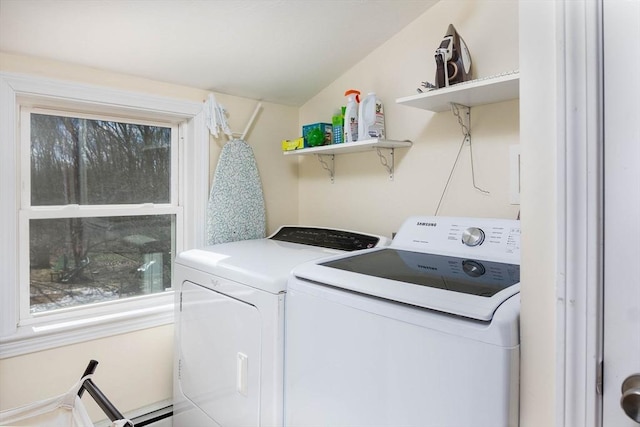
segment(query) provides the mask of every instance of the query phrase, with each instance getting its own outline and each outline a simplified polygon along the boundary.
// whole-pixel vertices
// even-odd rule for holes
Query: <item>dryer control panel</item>
[[[388,244],[388,239],[380,236],[371,235],[342,230],[317,227],[291,226],[283,226],[269,238],[275,240],[339,250],[348,252],[358,250],[371,248]]]

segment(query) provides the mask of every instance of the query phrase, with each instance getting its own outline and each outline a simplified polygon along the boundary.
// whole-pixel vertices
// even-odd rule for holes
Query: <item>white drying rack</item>
[[[38,401],[16,408],[0,411],[0,426],[24,426],[57,427],[63,426],[70,427],[93,427],[93,424],[81,399],[85,389],[111,421],[110,427],[133,427],[134,423],[124,417],[93,381],[92,377],[98,364],[96,360],[91,360],[79,381],[65,393],[54,397]],[[137,423],[139,427],[149,423]]]

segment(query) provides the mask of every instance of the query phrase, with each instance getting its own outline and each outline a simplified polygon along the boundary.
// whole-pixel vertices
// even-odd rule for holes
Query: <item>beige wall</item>
[[[396,150],[396,167],[394,180],[390,181],[375,152],[337,155],[335,159],[335,183],[331,184],[328,173],[323,170],[315,157],[300,158],[300,222],[327,225],[391,235],[409,215],[434,215],[462,140],[462,132],[456,118],[450,112],[434,113],[396,104],[397,98],[415,94],[422,80],[434,81],[435,67],[433,53],[443,37],[449,23],[453,23],[468,45],[472,57],[474,77],[484,77],[518,69],[518,1],[477,2],[471,1],[444,1],[437,4],[314,97],[300,109],[300,124],[329,120],[336,107],[345,103],[344,91],[353,87],[364,93],[374,90],[384,103],[387,139],[412,140],[412,148]],[[439,215],[516,218],[520,206],[509,204],[509,146],[519,144],[519,104],[516,100],[471,108],[471,128],[476,184],[491,193],[487,196],[472,187],[469,147],[465,146],[440,209]]]
[[[458,149],[461,135],[456,119],[449,113],[431,113],[394,104],[396,98],[411,95],[421,80],[433,81],[435,66],[431,54],[451,21],[468,44],[474,63],[476,78],[521,68],[521,99],[471,109],[472,133],[477,184],[491,192],[490,196],[481,195],[471,187],[469,155],[465,147],[440,211],[441,215],[489,216],[515,218],[520,207],[508,203],[508,151],[511,144],[521,143],[523,226],[521,342],[521,426],[554,426],[556,418],[556,320],[555,316],[556,250],[556,149],[555,64],[548,54],[556,49],[555,32],[541,30],[554,21],[555,4],[549,1],[543,9],[538,2],[523,2],[527,7],[520,11],[517,1],[448,1],[439,3],[300,108],[300,124],[327,120],[336,106],[344,103],[342,95],[346,89],[375,90],[385,103],[387,138],[414,141],[413,148],[397,150],[395,181],[389,182],[374,152],[336,156],[336,179],[333,185],[315,158],[300,159],[300,220],[304,223],[316,223],[386,234],[396,231],[403,219],[412,214],[433,214]],[[524,31],[526,38],[519,47],[519,36]]]
[[[64,393],[80,378],[89,361],[93,358],[99,362],[94,378],[95,382],[121,412],[126,412],[164,401],[172,398],[173,340],[173,324],[139,331],[23,355],[0,360],[0,410],[11,408]],[[87,393],[82,399],[94,421],[105,419],[104,414]]]
[[[17,406],[64,392],[76,381],[91,357],[99,361],[96,377],[96,382],[122,411],[134,410],[172,397],[173,325],[169,325],[103,339],[0,360],[0,410]],[[264,104],[247,138],[254,150],[265,193],[268,233],[273,231],[282,223],[297,223],[297,163],[284,161],[279,142],[286,134],[295,134],[297,127],[297,108],[268,103]],[[0,71],[25,74],[138,92],[190,101],[202,101],[208,96],[206,91],[40,59],[0,53]],[[235,131],[242,133],[258,101],[221,94],[217,94],[217,99],[228,109],[230,126]],[[224,141],[211,138],[211,177]],[[102,412],[94,405],[88,403],[93,419],[103,418]]]
[[[463,137],[454,117],[448,113],[436,114],[395,104],[395,99],[413,94],[420,81],[433,80],[435,70],[433,51],[452,22],[470,47],[476,78],[522,68],[521,77],[531,82],[522,87],[522,98],[533,99],[522,104],[515,100],[471,109],[473,143],[477,184],[491,192],[488,197],[471,188],[468,146],[465,147],[439,214],[448,215],[491,216],[515,218],[520,207],[508,204],[508,148],[522,139],[523,171],[523,229],[533,230],[523,235],[522,354],[521,426],[554,425],[555,396],[554,237],[548,233],[555,226],[555,174],[550,166],[555,160],[553,93],[554,88],[544,86],[554,65],[544,66],[542,59],[545,46],[553,45],[553,33],[539,39],[536,34],[553,16],[553,2],[542,8],[531,6],[519,12],[518,1],[441,1],[298,110],[267,104],[248,138],[255,150],[265,188],[269,228],[290,222],[349,228],[391,235],[409,214],[433,214]],[[298,136],[301,124],[328,120],[336,107],[345,103],[342,94],[348,89],[375,90],[385,103],[388,138],[413,140],[413,148],[396,150],[396,180],[390,181],[374,152],[336,156],[336,181],[333,185],[314,157],[281,156],[278,141]],[[74,80],[197,100],[207,95],[202,91],[47,62],[1,55],[0,69],[66,78],[70,69]],[[16,401],[5,400],[24,384],[34,384],[38,375],[64,390],[66,382],[51,376],[48,359],[63,360],[64,372],[75,380],[78,361],[74,361],[74,346],[0,361],[0,407],[11,407]],[[170,386],[165,387],[170,353],[160,354],[171,339],[166,327],[113,338],[116,343],[130,340],[146,343],[157,351],[146,364],[160,377],[156,382],[165,397],[170,395]],[[100,369],[106,377],[114,375],[128,369],[115,350],[111,350],[112,338],[84,344],[79,348],[99,348]],[[241,132],[255,105],[254,100],[219,95],[217,99],[231,111],[231,126]],[[519,52],[519,13],[528,35]],[[212,140],[212,174],[220,144]],[[149,396],[136,387],[147,403],[162,396]],[[35,395],[21,395],[24,401],[33,400]],[[11,372],[10,381],[5,381],[5,372]]]

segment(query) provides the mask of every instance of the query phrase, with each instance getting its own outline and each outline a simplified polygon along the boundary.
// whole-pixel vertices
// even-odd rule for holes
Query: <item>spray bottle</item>
[[[360,92],[356,90],[348,90],[344,93],[348,98],[344,116],[344,130],[345,134],[344,141],[345,143],[357,141],[358,139],[358,104],[360,101],[359,96]]]
[[[361,103],[359,109],[359,124],[358,134],[361,139],[377,138],[384,139],[385,137],[385,130],[384,111],[382,102],[377,98],[375,92],[370,92]]]

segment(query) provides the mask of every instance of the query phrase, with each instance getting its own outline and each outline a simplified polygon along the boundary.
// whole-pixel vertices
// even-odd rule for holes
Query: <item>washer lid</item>
[[[508,298],[519,291],[520,271],[519,265],[506,263],[403,250],[392,248],[380,248],[360,252],[354,255],[336,257],[316,263],[304,264],[294,269],[294,275],[299,278],[382,298],[452,314],[490,322],[497,307]]]

